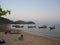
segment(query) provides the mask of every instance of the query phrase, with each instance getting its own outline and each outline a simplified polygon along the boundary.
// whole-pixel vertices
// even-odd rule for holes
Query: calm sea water
[[[47,36],[60,37],[60,24],[56,24],[55,27],[55,29],[50,31],[49,27],[51,26],[55,26],[53,25],[48,24],[48,26],[46,23],[47,28],[45,29],[41,28],[40,30],[38,27],[39,26],[43,26],[43,24],[18,24],[16,25],[24,26],[24,28],[16,28],[11,26],[15,24],[11,24],[10,27],[10,29],[14,29],[23,30],[21,31],[25,32],[36,35],[45,36],[46,35]],[[36,28],[28,28],[28,26],[36,26]]]

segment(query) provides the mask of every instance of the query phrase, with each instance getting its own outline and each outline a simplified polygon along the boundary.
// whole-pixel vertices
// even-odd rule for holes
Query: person
[[[10,33],[10,30],[4,30],[4,32],[5,34]]]
[[[7,30],[4,30],[4,33],[7,34]]]
[[[24,40],[24,37],[22,33],[21,36],[20,35],[19,40]]]

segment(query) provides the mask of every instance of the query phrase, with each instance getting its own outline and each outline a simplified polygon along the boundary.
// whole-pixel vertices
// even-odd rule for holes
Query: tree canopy
[[[3,10],[1,6],[0,7],[0,17],[6,15],[7,13],[10,14],[10,10]]]

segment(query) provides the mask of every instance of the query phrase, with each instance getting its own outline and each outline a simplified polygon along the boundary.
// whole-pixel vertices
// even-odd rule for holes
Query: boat
[[[37,27],[40,29],[41,28],[47,28],[47,26],[45,25]]]
[[[55,24],[54,26],[50,27],[52,26],[49,27],[51,31],[52,30],[55,29]]]
[[[28,26],[28,28],[36,28],[36,26]]]

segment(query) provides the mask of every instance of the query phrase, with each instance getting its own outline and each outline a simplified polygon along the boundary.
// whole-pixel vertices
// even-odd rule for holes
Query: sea
[[[10,29],[17,29],[22,31],[25,32],[35,35],[43,36],[47,36],[56,37],[60,37],[60,24],[10,24],[10,26],[9,24]],[[12,26],[14,25],[25,26],[22,28],[17,28]],[[37,27],[42,26],[45,25],[48,27],[46,28],[42,28],[40,29]],[[55,25],[55,29],[51,30],[50,29],[49,27],[54,26]],[[28,26],[36,26],[36,28],[28,28]]]

